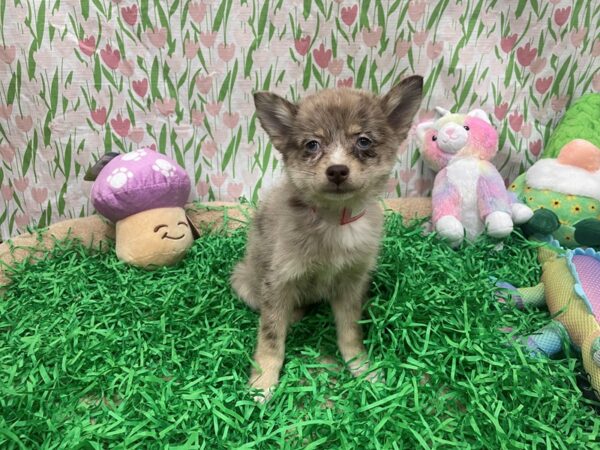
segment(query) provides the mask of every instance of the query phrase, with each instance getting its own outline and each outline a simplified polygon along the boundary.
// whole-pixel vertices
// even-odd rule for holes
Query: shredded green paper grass
[[[509,338],[498,329],[509,326],[519,333],[531,332],[548,321],[548,311],[517,311],[493,302],[491,276],[522,285],[536,283],[540,273],[534,248],[517,236],[507,241],[502,252],[495,251],[493,242],[485,240],[455,252],[432,236],[422,237],[419,225],[404,227],[398,215],[388,216],[386,237],[364,316],[365,341],[373,362],[385,377],[385,384],[370,384],[341,370],[331,312],[325,305],[293,327],[287,341],[286,361],[278,389],[267,405],[254,404],[246,386],[256,334],[257,316],[233,297],[228,282],[230,270],[243,253],[245,229],[228,236],[219,233],[201,236],[180,266],[147,273],[120,263],[112,252],[99,254],[65,243],[36,265],[20,264],[12,274],[13,281],[0,300],[0,448],[218,449],[223,448],[383,449],[450,448],[497,449],[596,448],[600,423],[588,400],[583,399],[575,379],[581,368],[575,354],[559,360],[531,359],[520,349],[506,344]]]

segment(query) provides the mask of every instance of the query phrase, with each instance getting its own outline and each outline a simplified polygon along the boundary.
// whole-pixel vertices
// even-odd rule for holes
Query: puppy
[[[383,214],[376,198],[386,185],[400,144],[406,137],[421,101],[423,78],[417,75],[403,80],[382,97],[363,91],[348,89],[323,90],[294,104],[272,93],[260,92],[254,95],[257,116],[273,145],[282,155],[284,175],[282,182],[265,197],[257,211],[250,229],[245,257],[234,269],[231,282],[236,294],[260,314],[255,360],[250,379],[250,386],[262,391],[257,400],[267,399],[277,382],[284,360],[284,346],[289,325],[309,304],[322,300],[330,301],[335,319],[339,350],[355,376],[369,369],[360,324],[362,302],[368,286],[370,272],[376,263],[383,223]]]

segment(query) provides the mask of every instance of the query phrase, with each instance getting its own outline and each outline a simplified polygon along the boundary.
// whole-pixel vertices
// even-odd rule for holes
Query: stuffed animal
[[[174,264],[181,260],[193,242],[193,228],[185,213],[184,206],[188,198],[191,187],[190,179],[184,169],[168,157],[148,148],[144,148],[124,154],[112,153],[107,155],[98,162],[86,176],[87,180],[95,179],[91,194],[92,203],[99,213],[116,224],[116,254],[119,259],[132,265],[149,269]]]
[[[417,135],[421,143],[421,152],[424,160],[436,173],[432,195],[432,219],[435,230],[442,237],[448,240],[453,247],[459,246],[465,236],[470,242],[484,232],[493,237],[500,238],[508,236],[513,230],[513,224],[525,223],[532,215],[531,209],[519,202],[506,190],[503,179],[490,160],[496,155],[498,147],[498,133],[483,110],[476,109],[466,114],[453,114],[441,108],[435,108],[440,117],[436,120],[422,123],[417,126]]]
[[[600,94],[587,94],[580,98],[570,106],[548,140],[541,159],[516,179],[510,188],[520,199],[534,210],[534,215],[522,228],[527,237],[551,237],[567,248],[582,246],[600,248]]]
[[[557,158],[542,158],[516,179],[509,189],[515,192],[518,197],[534,211],[533,217],[522,227],[526,236],[534,238],[543,238],[549,235],[567,249],[582,246],[600,248],[600,149],[587,140],[576,139],[567,143],[560,151]]]
[[[553,356],[563,350],[565,344],[571,345],[581,352],[584,368],[597,397],[600,392],[600,254],[592,249],[579,249],[564,251],[550,247],[541,247],[539,251],[539,260],[542,265],[541,283],[533,287],[517,288],[506,282],[497,282],[496,299],[504,303],[510,298],[516,307],[537,306],[547,305],[552,320],[545,326],[531,335],[516,337],[528,350],[532,356],[542,355]]]

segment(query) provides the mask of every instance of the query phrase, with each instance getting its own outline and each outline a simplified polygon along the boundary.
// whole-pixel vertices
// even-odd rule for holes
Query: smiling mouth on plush
[[[182,236],[175,237],[171,237],[166,233],[160,238],[162,239],[179,240],[185,237],[185,234],[180,235]]]
[[[163,235],[162,234],[161,239],[179,240],[184,238],[185,237],[185,233],[179,236],[175,237],[173,237],[168,235],[168,231],[165,231]],[[168,228],[167,224],[162,224],[155,227],[154,230],[155,233],[159,231],[162,228]],[[183,222],[179,222],[178,225],[183,225],[187,227],[189,227],[188,223]]]

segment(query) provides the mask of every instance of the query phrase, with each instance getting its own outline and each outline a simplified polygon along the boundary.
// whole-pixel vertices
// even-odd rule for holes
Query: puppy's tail
[[[245,260],[243,260],[236,265],[231,276],[231,282],[233,289],[238,296],[240,298],[252,309],[256,311],[260,310],[260,305],[259,298],[257,297],[255,289],[253,289],[253,284],[256,283],[254,271],[251,270]]]

